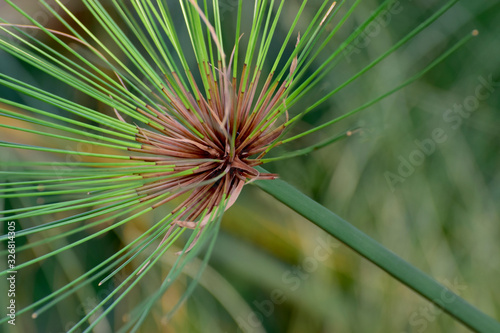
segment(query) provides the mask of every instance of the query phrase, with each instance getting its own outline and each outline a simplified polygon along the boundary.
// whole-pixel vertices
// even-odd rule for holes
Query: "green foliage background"
[[[422,79],[357,116],[311,136],[301,146],[355,126],[361,127],[360,131],[347,140],[302,157],[270,164],[266,167],[359,228],[405,259],[423,270],[493,317],[500,318],[500,242],[500,160],[499,156],[500,122],[500,85],[493,86],[488,97],[462,115],[453,111],[459,105],[472,101],[483,78],[500,82],[500,25],[500,4],[493,0],[460,2],[418,37],[304,119],[300,126],[305,129],[331,119],[392,88],[424,66],[472,29],[479,29],[479,35]],[[467,332],[465,328],[379,269],[339,243],[329,243],[329,236],[253,186],[247,186],[235,206],[226,213],[210,265],[193,295],[174,316],[166,327],[161,326],[161,311],[157,310],[143,328],[143,332],[236,332],[239,324],[257,332]],[[28,304],[74,278],[130,241],[148,225],[148,221],[137,221],[116,235],[108,235],[24,272],[29,278],[18,275],[18,303]],[[378,31],[359,41],[359,48],[346,55],[325,82],[324,90],[338,85],[380,54],[444,2],[440,1],[400,1],[400,13],[389,15]],[[106,285],[89,289],[35,320],[23,315],[13,332],[62,332],[82,314],[78,311],[104,296]],[[0,70],[67,95],[82,103],[90,103],[85,97],[57,85],[49,78],[0,53]],[[447,137],[405,176],[397,172],[402,160],[409,161],[419,154],[416,142],[428,142],[437,128]],[[376,7],[377,1],[364,1],[331,47],[332,51]],[[99,326],[96,332],[109,332],[148,291],[145,284],[127,303],[120,306],[108,323]],[[183,277],[161,302],[162,309],[168,310],[183,291],[187,277]],[[225,0],[222,20],[230,35],[236,1]],[[27,159],[30,153],[1,149],[0,161]],[[17,141],[30,143],[31,135],[1,130],[0,139],[22,135]],[[332,252],[325,260],[317,260],[317,246],[328,243]],[[295,108],[312,104],[322,91],[317,91]],[[27,200],[19,202],[0,201],[4,207],[31,204]],[[398,182],[387,182],[388,172],[401,177]],[[313,15],[315,8],[313,1],[306,14]],[[288,1],[291,12],[299,1]],[[165,273],[172,258],[165,256]],[[288,32],[286,16],[281,31]],[[252,316],[260,317],[262,324],[257,325]],[[0,87],[0,95],[12,93]],[[154,213],[160,218],[168,209]],[[188,268],[196,272],[196,262]],[[87,13],[79,10],[78,15],[85,17]]]

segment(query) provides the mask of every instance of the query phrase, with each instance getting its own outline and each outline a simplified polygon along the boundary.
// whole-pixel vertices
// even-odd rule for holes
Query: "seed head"
[[[165,102],[154,105],[145,105],[144,109],[136,110],[150,119],[150,129],[138,127],[137,142],[142,144],[141,148],[129,148],[130,151],[148,154],[140,156],[131,156],[132,159],[154,162],[158,165],[172,165],[171,171],[155,174],[144,174],[145,178],[161,178],[147,183],[138,189],[138,193],[147,195],[141,200],[149,200],[164,194],[172,194],[153,205],[157,207],[185,193],[191,193],[172,213],[180,212],[177,218],[172,224],[190,228],[202,227],[210,220],[210,213],[227,199],[225,209],[229,208],[236,200],[245,184],[257,180],[277,178],[276,174],[262,174],[254,168],[262,163],[261,159],[280,136],[285,128],[281,115],[288,114],[284,102],[291,79],[272,83],[273,73],[269,74],[260,91],[258,85],[261,72],[256,70],[252,73],[244,73],[248,70],[245,65],[238,85],[227,68],[219,62],[219,68],[209,68],[208,64],[204,63],[206,78],[209,88],[205,97],[195,83],[193,93],[184,88],[176,72],[167,77],[166,84],[162,89]],[[252,79],[248,84],[244,78],[253,76],[244,74],[254,74]],[[191,82],[195,82],[192,75],[188,72]],[[293,67],[289,73],[293,74]],[[203,214],[204,218],[198,220]]]

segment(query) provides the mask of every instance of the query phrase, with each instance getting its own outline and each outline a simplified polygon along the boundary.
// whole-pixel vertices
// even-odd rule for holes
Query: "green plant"
[[[192,292],[213,249],[223,212],[233,204],[245,183],[253,182],[430,300],[437,299],[444,288],[345,222],[335,223],[336,217],[281,181],[270,181],[275,175],[257,167],[261,164],[304,155],[350,136],[359,130],[357,126],[321,136],[323,141],[292,151],[280,152],[278,146],[290,144],[358,113],[420,78],[478,33],[469,34],[392,89],[352,110],[304,130],[302,120],[337,93],[399,49],[444,14],[457,1],[449,1],[392,46],[334,89],[330,89],[305,107],[303,102],[339,64],[346,51],[369,25],[395,5],[386,0],[332,52],[326,50],[360,3],[324,1],[299,35],[298,27],[308,3],[302,1],[278,48],[274,48],[276,29],[286,2],[257,1],[246,32],[243,0],[234,10],[236,32],[228,37],[223,25],[219,3],[184,1],[171,8],[164,2],[133,1],[129,3],[114,1],[108,5],[92,0],[82,1],[103,35],[98,35],[61,2],[54,8],[44,1],[40,1],[62,26],[60,30],[47,28],[10,1],[5,1],[30,21],[23,25],[2,21],[3,36],[0,45],[4,51],[94,100],[89,105],[79,103],[48,87],[40,87],[1,73],[0,83],[12,91],[42,101],[44,105],[2,97],[2,116],[17,122],[0,124],[4,128],[42,136],[46,141],[38,146],[1,141],[1,147],[25,149],[38,154],[5,164],[2,198],[8,199],[12,208],[5,209],[2,221],[36,221],[33,226],[22,225],[15,238],[30,240],[16,249],[20,252],[46,245],[51,250],[17,264],[15,269],[20,271],[55,255],[70,261],[63,253],[118,228],[152,219],[155,221],[133,241],[69,283],[19,311],[19,315],[36,309],[32,316],[37,317],[73,293],[81,298],[92,283],[105,284],[123,270],[127,273],[95,307],[85,309],[81,319],[70,331],[85,326],[88,331],[109,320],[111,312],[142,285],[136,297],[145,300],[125,311],[130,313],[122,330],[139,330],[154,307],[187,265],[201,252],[206,255],[173,310]],[[454,301],[439,306],[472,329],[483,331],[499,330],[499,324],[454,295]],[[169,271],[158,280],[159,265],[166,252],[180,245],[181,251]],[[185,27],[177,26],[172,10],[184,18]],[[26,201],[36,197],[50,198],[41,202]],[[263,156],[272,150],[279,152],[271,157]],[[159,208],[161,217],[152,215]]]

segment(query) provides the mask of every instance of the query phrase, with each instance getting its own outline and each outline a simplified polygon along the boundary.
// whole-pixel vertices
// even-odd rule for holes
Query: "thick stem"
[[[432,302],[437,306],[472,330],[479,332],[500,332],[500,323],[482,312],[417,268],[413,266],[349,223],[315,201],[308,197],[292,186],[282,180],[256,181],[255,184],[263,190],[271,195],[348,246],[404,284]],[[263,173],[268,172],[259,166],[258,170]]]

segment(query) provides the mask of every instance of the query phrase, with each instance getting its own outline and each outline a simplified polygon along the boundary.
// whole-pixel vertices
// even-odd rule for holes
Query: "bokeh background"
[[[500,156],[500,83],[500,72],[500,3],[494,0],[460,1],[439,20],[383,62],[308,115],[295,130],[300,131],[322,123],[346,112],[393,88],[421,69],[465,35],[477,28],[479,35],[418,81],[356,116],[284,148],[278,153],[299,148],[354,127],[361,130],[346,140],[305,156],[271,164],[266,167],[427,273],[490,315],[500,319]],[[188,266],[186,272],[162,300],[143,328],[142,332],[329,332],[465,332],[469,331],[419,296],[297,214],[253,186],[247,186],[237,203],[225,215],[213,255],[193,294],[165,326],[161,317],[175,304],[199,265],[198,260]],[[18,304],[28,304],[75,278],[134,238],[165,213],[166,208],[137,221],[116,233],[101,237],[18,275]],[[387,15],[378,28],[356,41],[356,47],[347,52],[322,85],[289,111],[303,109],[343,82],[387,49],[441,6],[445,1],[396,1],[398,10]],[[21,315],[13,332],[64,332],[82,315],[82,311],[103,298],[112,284],[102,287],[93,285],[35,320]],[[0,72],[34,83],[106,112],[111,111],[0,52]],[[95,332],[113,332],[168,269],[175,257],[165,255],[163,272],[159,271],[98,327]],[[326,57],[376,8],[378,1],[364,1],[325,52]],[[236,0],[221,0],[223,23],[232,39]],[[276,39],[286,33],[300,1],[288,0]],[[0,161],[27,161],[39,153],[0,149]],[[39,139],[29,134],[0,130],[0,140],[32,143]],[[33,0],[17,2],[53,27],[59,27]],[[0,87],[0,96],[35,105],[39,102]],[[4,208],[25,206],[42,199],[0,200]],[[21,19],[3,1],[0,5],[1,16],[15,22]],[[318,7],[318,1],[310,1],[303,16],[312,18]],[[77,15],[84,19],[89,15],[78,2],[70,2]],[[37,249],[31,256],[46,253],[49,247]],[[39,159],[49,160],[61,157],[40,154]],[[1,122],[14,121],[0,117]]]

